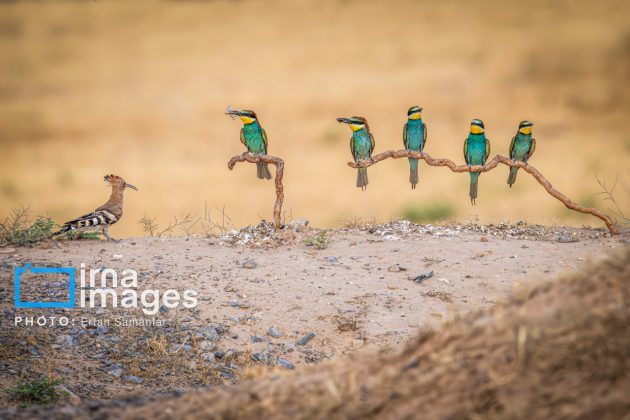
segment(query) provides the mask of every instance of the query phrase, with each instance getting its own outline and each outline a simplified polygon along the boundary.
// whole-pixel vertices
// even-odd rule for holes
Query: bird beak
[[[127,183],[125,183],[125,187],[128,188],[130,188],[134,190],[138,191],[138,188],[131,184]]]
[[[339,123],[350,124],[351,122],[352,121],[348,118],[343,118],[343,117],[341,118],[337,118],[337,120]]]
[[[225,114],[230,116],[230,117],[234,118],[234,116],[241,116],[243,115],[242,111],[232,109],[229,105],[226,110]]]

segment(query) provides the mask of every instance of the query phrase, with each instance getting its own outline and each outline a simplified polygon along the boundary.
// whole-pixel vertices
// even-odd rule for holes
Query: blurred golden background
[[[472,208],[468,196],[468,176],[421,164],[418,190],[410,190],[407,160],[389,160],[369,169],[370,185],[365,193],[354,187],[356,171],[348,167],[350,130],[334,121],[337,116],[366,116],[376,140],[376,152],[402,148],[402,129],[409,105],[422,105],[429,132],[426,152],[463,163],[462,146],[472,118],[483,118],[494,153],[506,154],[520,120],[532,119],[538,149],[530,162],[572,200],[606,210],[594,172],[612,181],[619,172],[618,201],[627,209],[630,159],[630,136],[627,125],[630,107],[630,8],[626,1],[541,1],[505,2],[497,0],[391,1],[102,1],[0,2],[0,217],[17,205],[30,205],[34,214],[49,214],[59,223],[102,205],[109,193],[102,176],[114,172],[140,188],[126,193],[125,216],[111,231],[113,235],[141,235],[139,220],[144,214],[165,226],[173,217],[223,206],[237,227],[273,217],[274,183],[255,180],[255,165],[239,164],[232,173],[225,167],[230,157],[243,151],[239,138],[240,123],[223,115],[227,105],[255,110],[269,137],[270,153],[286,160],[285,185],[287,218],[307,217],[317,227],[332,227],[354,218],[387,220],[400,215],[421,220],[443,217],[491,222],[522,219],[531,222],[601,225],[598,220],[568,211],[522,170],[514,188],[508,189],[506,166],[481,176],[478,205]]]

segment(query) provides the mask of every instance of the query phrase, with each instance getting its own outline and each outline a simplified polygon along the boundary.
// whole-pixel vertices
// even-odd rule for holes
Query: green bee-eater
[[[533,155],[536,147],[536,140],[532,136],[532,129],[533,123],[529,121],[522,121],[519,126],[516,136],[513,137],[510,147],[510,158],[514,161],[521,161],[527,163],[528,159]],[[515,183],[518,169],[518,167],[510,167],[510,173],[507,182],[510,187]]]
[[[469,135],[465,141],[463,150],[466,163],[470,166],[477,165],[485,165],[490,152],[490,141],[486,138],[485,133],[484,125],[482,121],[478,119],[473,119],[471,123]],[[474,206],[477,195],[479,172],[470,172],[470,196],[471,202]]]
[[[365,118],[356,116],[349,118],[337,118],[337,122],[348,124],[353,133],[350,142],[350,149],[355,162],[362,160],[368,159],[371,157],[375,144],[373,136],[369,131],[369,127]],[[368,183],[367,168],[358,168],[358,172],[356,186],[365,190]]]
[[[403,133],[403,139],[404,147],[409,151],[416,151],[421,152],[425,148],[427,137],[427,130],[426,125],[422,120],[422,108],[413,105],[408,111],[408,121],[405,123]],[[418,181],[418,168],[419,160],[414,158],[409,158],[410,172],[410,176],[409,180],[412,186],[414,190]]]
[[[233,110],[228,108],[227,114],[237,116],[240,118],[244,125],[240,132],[240,141],[246,146],[248,151],[258,155],[267,154],[267,150],[268,145],[266,132],[261,126],[255,113],[250,110]],[[257,162],[257,177],[260,179],[271,179],[272,177],[268,168],[268,164],[264,162]]]

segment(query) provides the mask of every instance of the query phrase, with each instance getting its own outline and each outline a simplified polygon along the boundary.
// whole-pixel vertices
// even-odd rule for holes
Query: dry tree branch
[[[275,165],[276,167],[275,185],[276,189],[276,198],[273,215],[276,229],[280,229],[282,225],[281,222],[281,213],[284,197],[284,193],[282,181],[284,168],[284,161],[280,158],[268,155],[255,155],[249,152],[248,152],[232,157],[228,163],[228,167],[231,171],[236,163],[246,161],[250,163],[256,163],[263,162]]]
[[[355,168],[365,168],[377,163],[388,158],[398,159],[408,157],[424,160],[429,166],[446,166],[452,171],[457,173],[470,172],[487,172],[497,167],[500,163],[512,167],[519,167],[533,176],[547,191],[551,195],[560,201],[569,209],[586,214],[590,214],[602,220],[606,225],[612,236],[618,233],[611,218],[596,209],[582,206],[573,202],[563,194],[556,190],[546,178],[534,167],[526,163],[518,161],[513,161],[505,156],[497,155],[486,163],[485,167],[481,165],[470,166],[466,165],[457,165],[449,159],[443,158],[433,159],[428,153],[404,150],[395,151],[391,150],[377,154],[368,160],[362,160],[357,163],[353,162],[348,162],[349,166]]]

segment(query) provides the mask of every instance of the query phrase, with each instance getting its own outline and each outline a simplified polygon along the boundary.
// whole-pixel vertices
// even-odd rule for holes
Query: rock
[[[304,218],[300,218],[289,222],[288,227],[292,230],[296,232],[300,232],[301,231],[306,230],[309,224],[309,220]]]
[[[283,336],[284,335],[282,331],[281,330],[273,326],[269,328],[267,332],[268,335],[275,338],[279,338]]]
[[[169,308],[164,305],[161,305],[159,309],[160,313],[164,314],[168,313],[169,309]]]
[[[247,269],[253,269],[257,268],[258,264],[253,260],[251,259],[247,259],[242,263],[241,267]]]
[[[218,330],[213,325],[209,325],[204,327],[198,332],[202,335],[202,336],[208,340],[213,341],[218,341],[220,338],[220,334]]]
[[[106,372],[115,377],[120,378],[123,372],[123,370],[120,366],[114,365],[106,371]]]
[[[395,264],[389,267],[388,266],[388,271],[391,272],[398,272],[404,271],[408,270],[404,267],[398,264]]]
[[[130,382],[137,384],[142,384],[144,381],[144,379],[138,377],[133,375],[127,375],[122,378],[123,381]]]
[[[191,322],[192,320],[193,319],[189,316],[186,316],[182,318],[181,322]]]
[[[289,361],[285,359],[281,358],[279,358],[276,363],[277,363],[277,365],[287,369],[294,369],[294,365]]]
[[[481,242],[488,242],[488,237],[486,236],[482,236],[480,239]]]
[[[99,335],[103,335],[108,333],[109,332],[109,328],[107,326],[103,325],[99,325],[96,329],[96,334]]]
[[[77,340],[76,336],[66,335],[61,335],[56,338],[56,343],[60,345],[65,350],[73,348],[77,345]]]
[[[201,353],[201,358],[208,363],[214,363],[215,359],[215,354],[210,352],[208,353]]]
[[[212,341],[206,340],[202,340],[204,341],[199,342],[199,348],[204,352],[210,352],[216,348],[216,343]]]
[[[295,344],[298,346],[303,346],[307,344],[309,342],[315,337],[315,333],[311,332],[309,333],[298,340],[297,340]]]
[[[580,240],[572,237],[568,235],[561,235],[557,237],[557,242],[562,243],[568,243],[577,242]]]
[[[112,260],[121,260],[123,259],[123,255],[119,254],[115,254],[112,256]]]
[[[254,335],[250,337],[250,341],[253,343],[258,343],[266,341],[267,340],[263,337],[258,336]]]
[[[81,403],[81,399],[67,388],[63,385],[57,385],[53,388],[58,394],[59,395],[66,399],[73,405],[77,405]]]
[[[416,276],[409,276],[408,279],[413,281],[415,283],[419,284],[428,279],[432,277],[434,273],[432,269],[430,271],[420,274]]]
[[[325,257],[325,259],[327,262],[337,262],[338,260],[336,256],[329,256]]]

